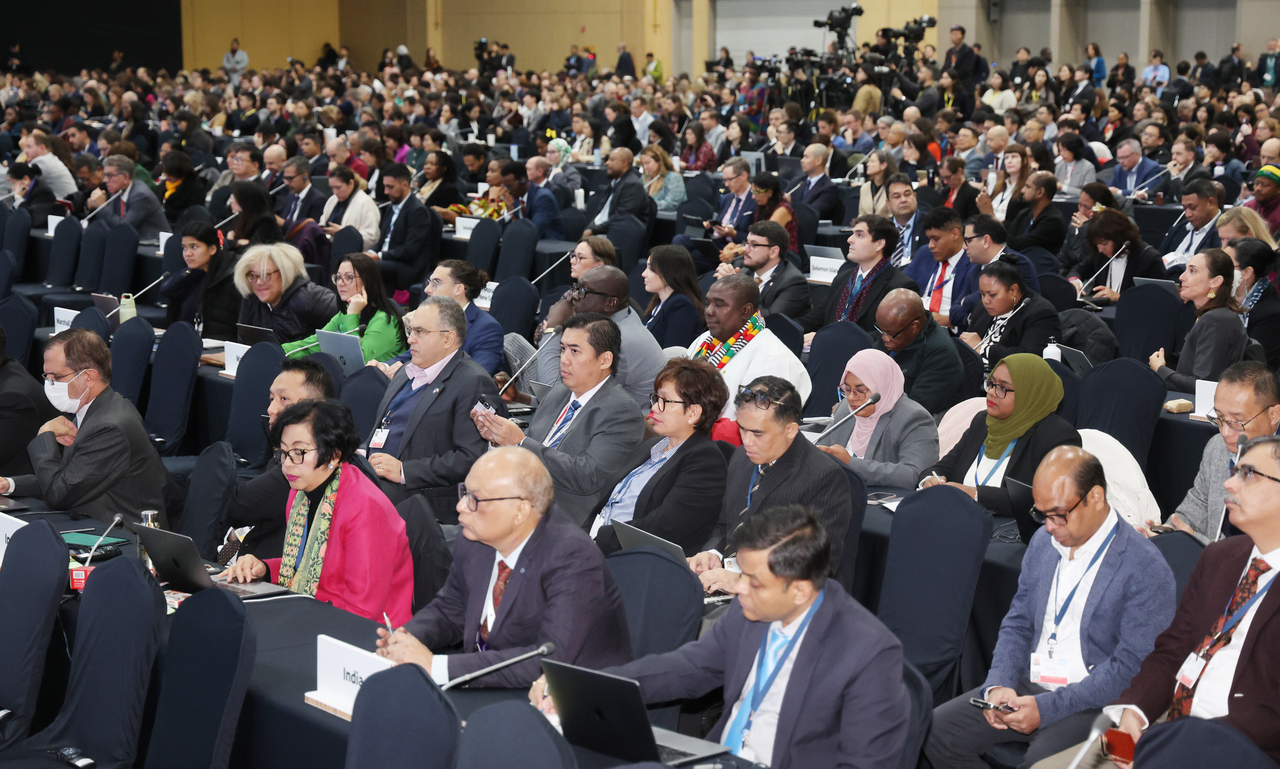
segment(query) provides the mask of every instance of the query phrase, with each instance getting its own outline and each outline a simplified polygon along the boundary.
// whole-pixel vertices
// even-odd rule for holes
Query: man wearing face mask
[[[107,523],[118,513],[129,523],[140,522],[140,510],[158,510],[161,527],[166,526],[163,491],[166,471],[133,404],[110,388],[111,358],[107,345],[96,333],[83,329],[70,329],[52,337],[44,349],[44,387],[47,400],[62,414],[45,423],[27,448],[34,474],[0,479],[0,494],[41,498],[50,509],[70,512],[73,517],[90,516]]]

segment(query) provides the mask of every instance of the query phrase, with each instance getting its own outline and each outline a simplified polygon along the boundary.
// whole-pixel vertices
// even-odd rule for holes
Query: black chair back
[[[182,212],[179,216],[173,227],[174,237],[180,238],[185,226],[194,222],[202,222],[211,224],[215,223],[208,208],[202,205],[195,205],[189,207]]]
[[[993,527],[992,517],[965,493],[952,487],[937,486],[909,495],[899,505],[893,517],[885,572],[878,607],[879,619],[902,640],[904,655],[930,682],[935,707],[960,694],[960,662],[979,573]]]
[[[58,609],[67,581],[68,547],[48,521],[36,520],[12,533],[4,558],[4,568],[0,570],[0,615],[6,619],[0,626],[0,657],[5,660],[5,675],[0,676],[0,710],[9,711],[8,717],[0,720],[0,749],[9,747],[29,734],[45,669],[45,658]]]
[[[27,367],[38,319],[38,309],[28,298],[20,294],[14,294],[0,301],[0,328],[4,328],[6,339],[6,351],[8,356],[15,359],[23,368]]]
[[[832,457],[831,460],[837,463],[843,470],[850,487],[851,499],[851,511],[849,525],[845,537],[841,561],[838,574],[839,580],[846,592],[852,594],[856,573],[856,561],[861,531],[864,523],[867,504],[867,490],[864,480],[846,464]]]
[[[211,196],[207,207],[214,222],[220,222],[226,219],[230,215],[229,200],[231,192],[230,184],[214,191]]]
[[[17,269],[12,256],[8,251],[0,250],[0,300],[7,298],[13,292],[14,282],[19,278],[16,274]]]
[[[1082,384],[1081,379],[1070,367],[1061,361],[1053,360],[1046,360],[1050,367],[1061,379],[1065,393],[1055,412],[1069,423],[1074,424],[1077,416]]]
[[[209,445],[201,452],[189,477],[187,496],[178,532],[192,539],[203,559],[214,562],[217,557],[217,551],[226,528],[222,523],[222,513],[236,486],[237,464],[231,445],[225,441],[219,441]]]
[[[1057,311],[1061,313],[1078,307],[1077,293],[1075,287],[1065,278],[1055,273],[1038,275],[1041,287],[1041,295],[1052,303]]]
[[[1021,252],[1033,263],[1038,275],[1057,275],[1060,267],[1057,257],[1046,249],[1038,246],[1025,247]]]
[[[618,266],[624,273],[628,273],[645,257],[645,224],[639,219],[633,216],[628,215],[620,217],[611,225],[607,237],[617,250]]]
[[[1150,540],[1164,557],[1174,575],[1176,584],[1176,597],[1179,602],[1194,568],[1205,548],[1204,544],[1193,536],[1181,531],[1158,534]]]
[[[688,225],[684,219],[685,215],[695,216],[701,221],[710,221],[715,217],[716,207],[714,203],[691,195],[685,201],[678,205],[676,213],[675,233],[700,238],[704,237],[705,231],[701,226]],[[688,188],[686,183],[686,192]]]
[[[74,290],[78,292],[92,292],[99,291],[105,259],[108,228],[105,224],[96,221],[83,231],[79,256],[72,283]]]
[[[203,346],[199,335],[191,324],[183,321],[169,326],[155,351],[152,368],[152,381],[159,385],[151,387],[144,421],[148,433],[161,457],[178,455],[187,426],[191,401]]]
[[[814,336],[806,365],[813,386],[803,412],[803,417],[829,416],[838,398],[838,390],[846,363],[858,352],[873,347],[873,340],[861,327],[850,321],[840,321],[819,329]]]
[[[137,408],[155,342],[155,333],[150,323],[141,317],[135,317],[121,324],[113,336],[111,344],[112,374],[111,385],[114,390],[126,398]]]
[[[649,654],[661,654],[671,651],[695,639],[701,622],[704,595],[700,583],[684,561],[656,547],[645,546],[613,552],[605,560],[622,595],[630,629],[632,652],[636,659]]]
[[[306,357],[310,358],[322,364],[328,371],[334,383],[334,393],[336,397],[340,397],[342,388],[345,378],[345,374],[342,364],[331,354],[319,351],[319,347],[313,348],[314,352],[309,353]]]
[[[480,220],[476,225],[471,234],[470,239],[467,243],[467,261],[480,270],[491,276],[495,274],[496,262],[503,233],[501,225],[494,220],[486,218]]]
[[[799,255],[801,262],[800,271],[807,273],[809,261],[805,246],[816,244],[819,222],[819,216],[817,211],[807,204],[799,202],[798,198],[793,201],[792,206],[795,213],[797,228]]]
[[[459,745],[456,769],[489,769],[518,766],[524,769],[575,769],[577,765],[571,746],[549,721],[526,702],[507,700],[478,709],[469,716]],[[494,734],[502,734],[502,739],[494,739]]]
[[[112,228],[107,234],[106,245],[100,288],[102,293],[110,294],[118,297],[131,290],[139,243],[138,234],[130,224],[122,223]]]
[[[47,287],[63,287],[71,285],[75,273],[84,231],[79,222],[73,217],[67,217],[55,229],[51,245],[50,259],[43,283]]]
[[[1133,766],[1166,769],[1197,769],[1214,766],[1236,769],[1272,769],[1276,763],[1254,743],[1248,736],[1219,719],[1188,718],[1176,719],[1153,725],[1136,745]]]
[[[783,314],[775,313],[765,317],[767,329],[773,332],[798,359],[803,351],[803,342],[804,332],[802,327],[795,321]]]
[[[417,769],[453,769],[458,752],[461,721],[453,704],[422,667],[415,665],[399,665],[371,675],[365,680],[355,701],[345,762],[346,769],[367,769],[371,767],[413,767]],[[487,739],[494,742],[505,742],[510,738],[504,730],[488,733]],[[529,711],[545,722],[545,718],[526,706]]]
[[[501,282],[494,291],[491,302],[490,312],[493,318],[499,321],[505,333],[515,333],[531,340],[539,299],[537,289],[524,277],[514,277]]]
[[[172,275],[177,275],[185,270],[186,266],[182,254],[182,236],[180,227],[175,226],[175,232],[166,240],[162,255],[162,272],[168,272]]]
[[[452,562],[452,552],[445,540],[441,526],[431,506],[423,495],[415,494],[395,507],[405,523],[414,570],[414,593],[412,607],[414,613],[427,606],[446,582]]]
[[[1121,356],[1137,360],[1145,364],[1153,352],[1164,347],[1167,353],[1175,350],[1177,320],[1182,308],[1182,302],[1165,288],[1155,285],[1139,285],[1128,289],[1122,293],[1117,304],[1114,328]]]
[[[707,174],[699,174],[695,176],[687,176],[683,178],[687,200],[694,200],[705,204],[711,208],[713,215],[717,201],[717,195],[714,182]]]
[[[109,342],[111,335],[109,322],[101,310],[94,306],[78,312],[71,322],[70,327],[86,329],[98,334],[105,342]]]
[[[207,589],[185,599],[174,616],[168,638],[155,721],[143,769],[159,769],[181,765],[225,769],[229,765],[232,745],[257,652],[255,628],[243,601],[225,590]]]
[[[355,227],[349,225],[340,229],[333,237],[331,244],[331,254],[330,263],[334,264],[334,257],[340,258],[348,254],[363,252],[363,237]]]
[[[529,219],[519,219],[508,224],[502,234],[496,271],[493,280],[500,282],[512,277],[533,278],[533,267],[538,237],[537,227]]]
[[[375,367],[366,367],[347,378],[344,384],[340,399],[351,408],[356,426],[360,434],[362,443],[368,438],[378,417],[377,411],[390,382],[386,375]]]
[[[716,274],[712,271],[700,275],[698,279],[699,287],[704,297],[717,280]]]
[[[1079,429],[1096,429],[1111,435],[1128,449],[1140,466],[1145,467],[1148,453],[1163,402],[1167,392],[1164,382],[1145,364],[1132,359],[1122,358],[1096,367],[1082,378],[1075,425]]]
[[[568,207],[561,210],[561,227],[566,241],[572,242],[576,242],[581,238],[586,226],[585,213],[573,207]]]
[[[972,397],[981,397],[985,395],[984,386],[985,375],[982,358],[977,352],[957,338],[951,339],[961,358],[964,369],[964,375],[960,389],[955,400],[951,405]]]
[[[270,398],[270,386],[280,372],[280,365],[286,356],[280,346],[267,342],[260,342],[249,349],[242,358],[236,372],[225,438],[230,445],[233,452],[246,467],[257,467],[266,463],[270,453],[267,437],[262,427],[262,416],[266,414]]]
[[[1073,368],[1080,377],[1086,374],[1092,367],[1116,359],[1119,351],[1119,344],[1115,334],[1106,321],[1089,311],[1082,309],[1071,309],[1059,313],[1060,325],[1062,332],[1061,341],[1064,345],[1082,351],[1089,362],[1090,366],[1079,365]]]
[[[929,682],[912,664],[904,659],[903,666],[903,679],[910,698],[911,712],[909,719],[907,738],[902,761],[899,765],[899,769],[916,769],[920,758],[923,745],[932,722],[933,696]]]
[[[25,261],[32,224],[30,213],[26,209],[18,208],[11,211],[4,226],[3,239],[0,243],[0,247],[10,252],[13,256],[18,269],[18,274],[22,276],[25,266]]]

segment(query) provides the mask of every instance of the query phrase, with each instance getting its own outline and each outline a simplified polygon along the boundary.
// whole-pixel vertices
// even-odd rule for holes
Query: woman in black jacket
[[[20,202],[17,207],[27,210],[31,217],[33,230],[47,228],[49,214],[63,212],[58,205],[56,196],[41,178],[41,171],[39,167],[31,164],[15,162],[9,166],[8,175],[10,184]]]
[[[182,253],[187,269],[167,279],[160,287],[160,291],[169,301],[166,312],[167,325],[182,321],[192,323],[203,338],[233,341],[237,338],[236,325],[243,300],[234,282],[235,258],[222,250],[219,235],[210,222],[194,222],[187,225],[180,235],[183,246]]]
[[[970,320],[970,331],[960,334],[960,338],[983,357],[985,371],[990,372],[998,361],[1016,353],[1041,354],[1051,338],[1062,337],[1057,310],[1050,302],[1026,287],[1015,258],[1004,255],[983,268],[979,280],[981,307],[975,307]]]
[[[628,473],[619,481],[596,516],[590,517],[589,531],[605,555],[621,549],[612,524],[616,521],[625,522],[680,546],[688,557],[698,553],[709,538],[719,516],[727,475],[727,459],[709,433],[728,397],[728,390],[717,370],[706,361],[677,358],[668,361],[655,378],[651,417],[658,440],[643,443],[628,466]]]
[[[1105,208],[1087,221],[1087,254],[1083,263],[1069,273],[1068,277],[1079,291],[1085,282],[1092,280],[1084,292],[1096,303],[1104,305],[1118,301],[1120,294],[1133,287],[1135,277],[1164,279],[1166,274],[1160,252],[1142,242],[1138,228],[1128,217],[1115,208]],[[1119,254],[1123,255],[1108,265],[1108,260]]]
[[[162,174],[163,206],[166,217],[170,223],[177,222],[184,212],[192,206],[204,205],[207,190],[205,182],[196,172],[189,156],[181,150],[171,150],[163,159],[161,165]]]
[[[644,314],[645,325],[661,347],[688,347],[704,330],[702,293],[698,284],[696,269],[691,256],[684,247],[667,245],[652,248],[643,274],[645,290],[653,295]]]
[[[609,140],[611,148],[628,148],[637,156],[642,148],[638,140],[628,107],[622,102],[617,100],[607,103],[604,109],[605,118],[609,125],[605,134]]]
[[[243,298],[238,323],[272,329],[282,344],[307,337],[324,327],[337,312],[338,302],[335,292],[311,282],[307,274],[302,254],[287,242],[253,246],[238,260],[234,272],[234,283]]]
[[[1242,317],[1248,336],[1262,344],[1266,354],[1268,368],[1275,370],[1280,367],[1280,296],[1269,276],[1274,273],[1276,265],[1276,254],[1264,241],[1254,238],[1237,238],[1229,241],[1224,249],[1232,258],[1240,277],[1236,289],[1236,298],[1244,311]]]
[[[423,181],[417,195],[427,207],[445,209],[455,205],[466,206],[467,202],[457,188],[457,171],[455,163],[451,156],[439,149],[428,153],[425,159],[422,171]]]
[[[266,190],[259,182],[237,181],[231,184],[230,204],[232,211],[240,214],[232,223],[226,239],[231,248],[242,254],[248,246],[268,243],[276,243],[284,240],[284,234],[276,220],[270,199]]]

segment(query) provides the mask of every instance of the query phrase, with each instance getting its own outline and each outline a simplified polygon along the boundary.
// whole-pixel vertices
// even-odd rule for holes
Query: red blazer
[[[412,561],[404,522],[385,494],[354,465],[344,464],[342,478],[337,493],[324,562],[314,598],[380,623],[385,611],[396,628],[411,619],[414,581]],[[273,582],[278,581],[281,558],[265,561]],[[298,491],[292,490],[289,496],[289,510]]]
[[[1201,556],[1190,578],[1171,624],[1156,640],[1154,650],[1148,655],[1128,688],[1113,704],[1126,704],[1138,706],[1153,724],[1170,706],[1174,694],[1176,673],[1188,655],[1196,649],[1229,605],[1252,552],[1253,542],[1246,536],[1235,536],[1209,546]],[[1280,652],[1280,590],[1269,590],[1260,603],[1250,626],[1230,690],[1228,714],[1223,721],[1242,732],[1274,760],[1280,762]]]

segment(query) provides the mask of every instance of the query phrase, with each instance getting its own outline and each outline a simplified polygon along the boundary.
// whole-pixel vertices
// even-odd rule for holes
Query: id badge
[[[1043,686],[1064,686],[1070,683],[1066,665],[1061,660],[1049,658],[1047,655],[1031,654],[1030,681]]]
[[[1177,682],[1188,688],[1193,688],[1201,675],[1207,663],[1203,658],[1194,652],[1191,652],[1179,670],[1176,676]]]
[[[382,449],[389,436],[389,428],[379,428],[374,430],[370,440],[370,448],[377,449]]]

